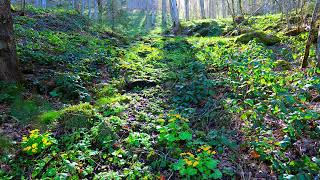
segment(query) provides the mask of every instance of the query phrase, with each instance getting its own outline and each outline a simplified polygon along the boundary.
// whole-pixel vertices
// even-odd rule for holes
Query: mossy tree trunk
[[[317,67],[320,68],[320,27],[319,25],[318,32],[317,46],[316,50],[317,58]]]
[[[9,81],[20,81],[22,78],[21,74],[18,67],[18,61],[17,57],[13,31],[13,21],[11,13],[10,2],[10,0],[0,0],[0,80]]]
[[[308,60],[310,48],[312,44],[314,37],[313,33],[312,33],[315,28],[315,25],[317,20],[317,16],[319,11],[320,5],[320,0],[317,0],[316,3],[313,13],[312,20],[310,26],[308,38],[306,44],[305,51],[301,66],[302,68],[306,68],[308,65]]]

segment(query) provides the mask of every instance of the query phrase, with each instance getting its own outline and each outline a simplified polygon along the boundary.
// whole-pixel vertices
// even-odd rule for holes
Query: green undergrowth
[[[157,35],[144,37],[129,43],[119,43],[121,40],[91,26],[85,18],[73,19],[66,29],[53,28],[58,27],[61,19],[65,22],[80,15],[73,12],[48,11],[33,9],[25,17],[15,16],[15,27],[17,39],[17,50],[28,82],[32,84],[32,93],[16,85],[0,84],[0,102],[10,107],[9,117],[13,117],[15,123],[29,125],[27,129],[23,128],[15,143],[10,144],[10,137],[0,137],[0,142],[5,145],[0,149],[1,161],[0,178],[5,179],[18,179],[22,178],[45,179],[161,179],[170,177],[174,179],[206,179],[239,178],[239,173],[268,174],[267,178],[278,177],[282,179],[306,179],[316,177],[320,169],[319,158],[319,110],[314,102],[316,97],[320,92],[319,69],[312,68],[302,71],[295,66],[303,49],[291,44],[302,44],[306,38],[304,34],[286,39],[281,33],[276,33],[282,41],[274,46],[267,46],[258,42],[254,39],[242,44],[237,44],[234,37],[162,37]],[[272,25],[277,16],[267,16],[256,28]],[[221,19],[218,23],[220,33],[208,35],[217,36],[229,27]],[[38,24],[46,18],[50,23]]]

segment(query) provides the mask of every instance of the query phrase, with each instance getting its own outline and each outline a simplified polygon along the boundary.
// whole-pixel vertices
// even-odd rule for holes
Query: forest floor
[[[282,22],[277,15],[257,17],[250,20],[244,28],[265,29],[264,33],[278,35],[278,41],[269,45],[260,34],[253,37],[241,36],[223,37],[223,33],[230,30],[231,24],[226,21],[200,21],[184,25],[192,31],[183,31],[190,36],[170,37],[151,35],[130,40],[92,23],[75,13],[69,13],[59,10],[38,10],[32,9],[24,16],[15,16],[15,28],[17,40],[17,49],[26,81],[25,86],[5,83],[0,83],[0,120],[1,164],[0,177],[6,179],[22,177],[34,179],[54,178],[67,179],[209,179],[255,178],[304,179],[319,177],[320,165],[319,139],[320,131],[320,86],[319,69],[312,68],[301,70],[297,66],[306,38],[306,32],[296,36],[287,37],[280,31]],[[268,39],[275,39],[267,35]]]

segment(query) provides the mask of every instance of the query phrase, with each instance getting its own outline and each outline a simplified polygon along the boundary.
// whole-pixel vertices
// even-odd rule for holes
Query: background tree
[[[16,48],[14,40],[13,27],[13,21],[11,13],[10,0],[0,0],[0,80],[9,81],[18,81],[22,80],[20,72],[18,68],[18,61],[16,53]]]
[[[186,21],[189,21],[190,19],[190,0],[184,0],[185,4],[184,3],[185,7],[185,17]]]
[[[306,44],[305,52],[304,55],[301,66],[302,68],[306,68],[308,65],[308,59],[311,45],[314,38],[313,31],[315,29],[315,25],[316,23],[319,10],[320,6],[320,0],[317,0],[316,3],[315,7],[313,12],[312,19],[310,26],[308,38]]]
[[[162,26],[165,27],[167,26],[167,0],[162,0]]]
[[[179,33],[180,29],[179,10],[178,12],[177,1],[175,0],[170,0],[171,16],[173,24],[172,29],[174,34],[175,34]]]
[[[204,19],[206,18],[205,11],[205,7],[204,0],[200,0],[200,8],[201,18]]]

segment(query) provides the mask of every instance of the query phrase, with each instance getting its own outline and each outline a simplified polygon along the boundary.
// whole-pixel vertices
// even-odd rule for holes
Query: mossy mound
[[[209,36],[218,36],[222,34],[222,29],[216,21],[211,21],[205,20],[207,21],[198,21],[188,22],[184,24],[182,24],[182,33],[183,35],[192,36],[198,36],[202,37]]]
[[[278,70],[292,70],[292,65],[288,62],[284,60],[278,60],[273,64],[275,65],[275,69]]]
[[[55,122],[59,122],[59,126],[62,127],[63,130],[67,132],[71,132],[75,129],[84,128],[89,128],[93,126],[94,120],[97,116],[97,114],[93,106],[88,103],[82,103],[82,104],[71,106],[66,108],[59,111],[49,111],[44,113],[39,116],[39,120],[45,124],[49,124]]]
[[[277,37],[273,35],[267,34],[263,32],[259,31],[253,31],[255,32],[250,32],[242,35],[240,36],[236,39],[236,43],[241,43],[245,44],[254,39],[255,39],[259,42],[269,46],[274,45],[280,42],[280,38]]]

